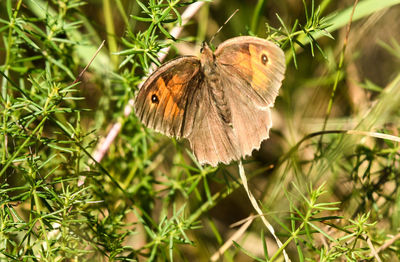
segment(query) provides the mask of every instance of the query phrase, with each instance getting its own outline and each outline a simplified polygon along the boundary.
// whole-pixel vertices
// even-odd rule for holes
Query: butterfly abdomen
[[[207,78],[208,80],[208,85],[210,96],[212,100],[212,101],[215,105],[218,114],[223,123],[228,125],[231,126],[232,122],[232,115],[228,102],[225,92],[224,85],[225,84],[221,82],[221,78],[215,73]]]
[[[207,44],[205,44],[202,50],[201,59],[201,68],[208,92],[213,104],[214,104],[218,115],[223,124],[228,124],[226,125],[231,126],[232,120],[232,116],[225,93],[224,92],[225,89],[221,80],[221,72],[216,62],[216,58],[214,54]]]

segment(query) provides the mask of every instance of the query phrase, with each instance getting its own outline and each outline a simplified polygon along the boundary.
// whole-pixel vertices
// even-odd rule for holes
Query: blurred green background
[[[181,55],[198,55],[201,43],[209,40],[235,10],[240,9],[215,37],[213,46],[238,35],[254,35],[274,41],[286,52],[287,68],[284,81],[273,109],[273,127],[269,139],[263,142],[260,150],[243,161],[250,188],[292,261],[399,261],[400,191],[399,133],[400,65],[400,0],[330,1],[290,0],[286,1],[224,0],[205,2],[175,40],[167,33],[180,23],[183,11],[193,5],[193,1],[160,1],[2,0],[0,4],[0,77],[1,81],[0,126],[0,260],[47,261],[277,261],[284,261],[283,252],[254,210],[238,176],[237,162],[216,168],[199,166],[191,155],[187,141],[170,138],[144,128],[133,112],[124,116],[124,109],[134,97],[152,62],[158,63],[157,54],[164,46],[172,46],[165,61]],[[120,128],[110,146],[99,158],[99,149],[115,125]],[[244,224],[230,225],[250,217],[251,224],[238,230]],[[94,59],[81,78],[76,77]],[[106,44],[95,54],[104,39]],[[357,7],[351,17],[354,3]]]

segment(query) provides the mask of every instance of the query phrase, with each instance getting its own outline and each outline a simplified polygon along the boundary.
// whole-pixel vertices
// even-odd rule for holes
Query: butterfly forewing
[[[276,98],[284,76],[285,68],[285,57],[283,51],[277,46],[271,42],[260,38],[245,36],[230,39],[221,44],[216,51],[215,55],[218,63],[234,75],[242,78],[249,84],[242,87],[243,88],[251,87],[251,91],[262,97],[268,105],[273,104]]]
[[[148,78],[139,91],[135,101],[135,110],[136,114],[146,126],[169,136],[185,137],[191,132],[197,110],[199,98],[197,95],[201,81],[200,66],[200,62],[198,58],[193,56],[187,56],[175,59],[163,65]]]

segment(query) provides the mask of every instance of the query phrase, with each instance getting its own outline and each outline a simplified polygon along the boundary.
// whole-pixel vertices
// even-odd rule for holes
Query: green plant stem
[[[356,7],[358,3],[358,0],[355,0],[353,7],[346,30],[346,34],[341,52],[337,70],[334,84],[332,90],[330,99],[328,105],[323,124],[322,131],[326,130],[327,123],[330,116],[333,104],[334,98],[335,97],[338,84],[341,78],[341,73],[344,63],[344,59],[345,51],[347,46],[350,29],[353,17]],[[321,135],[319,140],[318,147],[318,152],[323,153],[321,152],[322,148],[322,145],[323,135]]]
[[[330,98],[328,104],[327,110],[326,111],[322,129],[322,131],[326,130],[327,123],[331,113],[334,99],[339,81],[340,81],[341,77],[342,67],[343,69],[344,52],[342,52],[341,55],[339,65],[336,74],[335,79]]]
[[[113,69],[118,67],[118,56],[117,56],[112,53],[116,53],[118,51],[115,36],[115,32],[112,11],[110,4],[110,0],[103,0],[103,5],[104,7],[103,12],[105,20],[106,29],[108,42],[109,51],[111,59],[113,65]]]
[[[217,201],[225,198],[230,195],[233,191],[240,187],[242,184],[238,181],[234,183],[233,183],[230,188],[228,188],[223,192],[218,192],[211,197],[211,201],[207,201],[190,216],[187,221],[188,221],[189,225],[194,223],[195,221],[199,219],[202,214],[207,211],[213,207],[220,201]]]
[[[4,101],[5,105],[4,104],[3,117],[3,123],[2,127],[3,131],[2,133],[5,134],[1,137],[3,137],[3,142],[2,155],[1,164],[5,163],[6,159],[6,157],[8,154],[8,146],[7,148],[8,141],[6,132],[7,128],[7,123],[8,115],[9,105],[7,101]]]
[[[11,48],[13,45],[14,39],[12,36],[13,30],[15,25],[15,21],[18,15],[19,10],[23,0],[19,0],[17,3],[16,8],[11,19],[8,30],[7,44],[6,51],[4,66],[4,72],[8,77],[10,62],[11,52]],[[2,97],[5,101],[6,100],[7,92],[7,82],[4,78],[3,80],[2,87]]]
[[[34,200],[36,207],[38,215],[38,219],[40,224],[41,230],[44,237],[47,245],[46,252],[47,257],[49,256],[50,244],[47,236],[47,232],[41,216],[42,216],[40,200],[37,194],[36,189],[37,188],[34,188],[32,193],[34,198]]]
[[[20,7],[22,3],[22,0],[19,0],[17,3],[16,8],[13,14],[13,16],[10,22],[8,30],[7,44],[4,65],[4,73],[7,77],[9,74],[10,60],[11,52],[11,48],[13,44],[14,40],[12,33],[15,25],[14,22],[17,17]],[[4,145],[7,145],[7,134],[6,136],[8,114],[7,116],[8,108],[9,104],[7,96],[7,79],[8,78],[4,77],[2,83],[1,98],[4,104],[3,119],[3,137]],[[3,146],[2,158],[1,163],[4,163],[6,158],[7,152],[7,147]],[[1,172],[0,175],[1,178]]]
[[[251,27],[251,31],[256,34],[258,30],[260,15],[263,9],[265,2],[265,0],[258,0],[257,4],[254,10],[253,17],[252,15]]]
[[[208,26],[207,23],[198,23],[197,37],[196,38],[199,45],[205,40],[207,33]],[[209,11],[210,7],[209,3],[205,3],[202,8],[201,8],[199,13],[199,17],[201,21],[208,21],[209,17]]]
[[[124,8],[122,2],[121,4],[121,0],[117,0],[115,1],[117,6],[117,7],[124,22],[126,27],[129,27],[129,19],[126,13],[126,10]],[[134,29],[134,25],[132,23],[130,30],[132,30]],[[133,13],[136,13],[134,10]],[[135,8],[137,5],[136,3]]]
[[[48,117],[46,116],[45,116],[28,137],[18,148],[8,160],[2,168],[0,172],[0,178],[1,178],[3,174],[4,174],[8,167],[12,162],[18,155],[21,151],[22,149],[26,147],[26,146],[30,141],[33,136],[40,130],[46,121]]]
[[[295,239],[300,232],[306,224],[308,224],[310,219],[312,215],[313,207],[315,203],[314,201],[312,202],[311,202],[307,211],[307,213],[303,221],[296,230],[296,231],[291,234],[291,235],[282,245],[275,253],[272,257],[271,257],[269,262],[272,262],[277,259],[279,255],[283,252],[286,246],[294,239]]]

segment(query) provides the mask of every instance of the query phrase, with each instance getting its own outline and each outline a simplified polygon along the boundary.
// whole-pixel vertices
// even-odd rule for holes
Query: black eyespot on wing
[[[266,54],[262,54],[261,59],[262,64],[266,65],[268,61],[268,58]]]
[[[152,104],[153,103],[158,104],[159,103],[159,99],[157,95],[153,94],[151,97]]]

